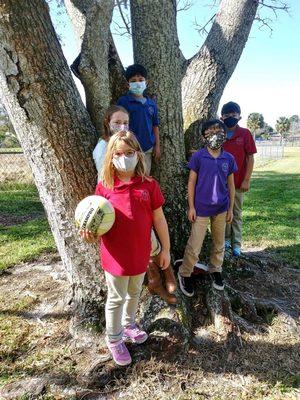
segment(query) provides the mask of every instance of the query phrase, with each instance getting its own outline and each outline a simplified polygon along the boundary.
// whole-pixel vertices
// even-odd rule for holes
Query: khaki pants
[[[115,276],[105,271],[105,276],[108,289],[107,298],[105,309],[106,329],[107,336],[109,341],[119,341],[122,337],[123,331],[123,327],[135,323],[135,318],[140,294],[145,274],[144,273],[134,276]]]
[[[155,233],[153,229],[151,229],[151,250],[150,257],[154,257],[158,255],[161,251],[161,245],[158,239],[157,238]]]
[[[144,152],[146,167],[146,174],[149,175],[150,175],[151,170],[152,160],[153,147],[149,149],[145,152]]]
[[[231,224],[226,224],[225,239],[229,241],[232,245],[234,247],[242,248],[241,247],[242,239],[242,209],[244,198],[244,192],[242,192],[238,189],[236,189],[235,194],[234,204],[233,211],[233,219]]]
[[[210,258],[209,273],[217,272],[221,272],[224,255],[224,242],[225,236],[226,212],[210,217],[197,217],[195,222],[193,223],[191,233],[188,242],[186,246],[182,264],[179,269],[180,276],[189,277],[191,274],[200,254],[204,238],[205,238],[207,227],[210,220],[211,225],[212,247]]]

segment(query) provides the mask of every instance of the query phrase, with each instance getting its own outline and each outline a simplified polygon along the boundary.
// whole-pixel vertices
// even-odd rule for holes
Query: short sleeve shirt
[[[234,175],[235,187],[239,189],[246,175],[247,161],[247,156],[254,154],[257,152],[256,146],[250,131],[248,129],[237,126],[232,137],[229,139],[227,139],[223,146],[224,150],[232,154],[237,164],[237,170]]]
[[[155,145],[155,137],[153,127],[158,126],[159,124],[158,110],[156,102],[147,96],[145,97],[146,101],[143,103],[136,98],[128,92],[127,94],[123,96],[118,99],[117,104],[124,107],[129,113],[129,126],[130,130],[134,133],[138,140],[143,151],[147,151]]]
[[[151,230],[153,223],[153,211],[161,207],[164,203],[164,199],[159,186],[156,180],[152,178],[147,180],[140,177],[134,177],[128,182],[123,182],[116,178],[114,189],[105,188],[100,181],[96,188],[95,194],[100,195],[108,199],[114,207],[116,216],[115,221],[111,229],[101,237],[100,244],[100,256],[102,268],[113,275],[120,276],[134,276],[146,272],[149,262],[151,247]]]
[[[229,206],[229,194],[227,182],[228,176],[237,170],[237,167],[234,159],[232,155],[223,150],[217,158],[212,157],[206,148],[202,148],[193,154],[187,166],[192,170],[197,173],[197,179],[195,189],[195,197],[194,202],[197,216],[204,217],[217,215],[228,210]]]
[[[107,142],[103,139],[99,139],[99,140],[93,152],[93,157],[98,173],[100,173],[102,169],[103,164],[107,148],[108,142]]]

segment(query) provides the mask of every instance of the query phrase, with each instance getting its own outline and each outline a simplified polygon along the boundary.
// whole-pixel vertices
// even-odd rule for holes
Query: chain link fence
[[[0,183],[12,182],[31,183],[33,182],[33,179],[31,171],[28,165],[23,153],[21,149],[0,149]]]
[[[265,159],[265,160],[270,159],[279,159],[284,157],[284,147],[285,147],[284,143],[282,143],[275,141],[274,142],[268,141],[257,141],[256,143],[257,153],[255,156],[256,158]]]

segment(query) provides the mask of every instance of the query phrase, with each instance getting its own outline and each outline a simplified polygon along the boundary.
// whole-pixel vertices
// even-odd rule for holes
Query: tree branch
[[[121,2],[120,0],[116,0],[116,2],[120,15],[125,26],[126,27],[123,27],[116,22],[114,20],[114,22],[118,27],[120,29],[125,29],[125,33],[121,34],[123,35],[127,34],[127,35],[131,36],[131,32],[129,18],[126,19],[122,9]]]
[[[177,7],[177,12],[186,11],[191,8],[191,7],[193,4],[193,2],[188,0],[185,0],[183,3],[182,7],[180,8],[179,9],[179,4],[180,4],[182,0],[177,0],[176,9]]]
[[[204,119],[210,118],[216,113],[218,104],[226,84],[231,76],[241,55],[250,32],[258,7],[258,2],[251,0],[222,0],[213,22],[212,26],[204,43],[199,51],[190,59],[186,63],[187,71],[182,83],[182,93],[184,116],[184,125],[186,129],[191,126],[192,135],[195,139],[195,143],[199,143],[198,135],[199,129],[198,121]]]
[[[205,25],[201,26],[198,24],[196,18],[195,19],[194,26],[195,24],[197,32],[201,35],[204,34],[208,35],[206,34],[210,33],[206,30],[206,28],[214,19],[216,15],[215,13],[207,22]]]
[[[277,11],[283,11],[289,13],[289,11],[290,7],[284,2],[280,1],[278,6],[277,4],[278,2],[277,0],[270,0],[268,1],[273,1],[274,4],[268,4],[264,1],[266,0],[261,0],[257,3],[259,3],[259,7],[255,20],[259,22],[260,24],[259,29],[263,30],[264,26],[270,30],[270,37],[273,33],[273,29],[270,25],[274,22],[272,18],[266,17],[262,17],[260,11],[265,8],[273,10],[272,11],[276,19],[278,18]]]

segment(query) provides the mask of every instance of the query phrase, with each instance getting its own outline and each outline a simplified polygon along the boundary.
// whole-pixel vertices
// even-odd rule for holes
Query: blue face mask
[[[129,85],[129,91],[133,94],[138,95],[142,95],[144,91],[146,88],[146,82],[144,81],[140,81],[142,82],[130,82]]]

